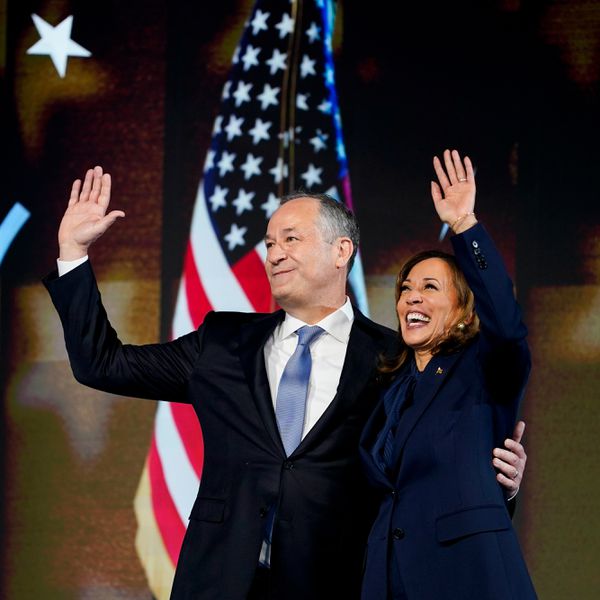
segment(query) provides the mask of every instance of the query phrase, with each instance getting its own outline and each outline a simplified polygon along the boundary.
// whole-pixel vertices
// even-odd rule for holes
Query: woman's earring
[[[458,324],[457,327],[460,331],[462,331],[464,330],[466,326],[464,322],[463,324],[462,322]]]

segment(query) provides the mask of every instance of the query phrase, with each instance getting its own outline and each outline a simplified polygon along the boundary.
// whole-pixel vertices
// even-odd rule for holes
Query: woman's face
[[[400,298],[397,304],[397,312],[399,319],[402,337],[407,346],[422,354],[430,352],[449,329],[455,325],[459,314],[456,289],[454,285],[451,269],[444,260],[437,258],[429,258],[415,265],[401,284]]]

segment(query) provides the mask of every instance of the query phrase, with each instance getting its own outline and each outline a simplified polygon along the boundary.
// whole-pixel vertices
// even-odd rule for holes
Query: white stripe
[[[175,339],[192,331],[195,330],[189,311],[184,279],[182,276],[180,283],[172,324],[172,338]]]
[[[175,505],[182,523],[186,526],[199,486],[199,480],[191,464],[173,418],[169,402],[159,402],[155,422],[155,437],[158,451],[168,491]]]
[[[265,263],[267,257],[267,253],[266,246],[263,240],[255,247],[255,250],[262,262]]]
[[[203,181],[201,181],[198,189],[192,221],[191,232],[191,243],[196,267],[202,284],[209,301],[215,310],[225,310],[245,312],[255,312],[233,273],[218,241],[207,210],[203,187]]]

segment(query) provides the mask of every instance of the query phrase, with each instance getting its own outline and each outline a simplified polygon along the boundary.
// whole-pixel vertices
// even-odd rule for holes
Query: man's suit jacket
[[[198,330],[170,343],[141,346],[122,345],[108,321],[89,262],[59,278],[54,274],[44,280],[62,320],[71,367],[78,381],[95,388],[122,395],[192,403],[203,428],[205,458],[202,479],[180,555],[172,593],[174,599],[205,599],[242,600],[247,594],[256,570],[269,506],[276,505],[271,560],[274,599],[358,598],[367,535],[376,507],[360,465],[358,442],[363,427],[378,399],[374,374],[378,356],[396,344],[396,334],[368,320],[356,310],[338,392],[329,407],[290,457],[286,457],[278,431],[265,368],[263,346],[284,315],[283,310],[272,314],[210,313]]]
[[[501,258],[483,227],[478,225],[452,239],[456,258],[475,296],[477,313],[481,321],[481,332],[473,343],[458,353],[434,356],[417,381],[412,408],[401,417],[395,439],[395,471],[388,478],[376,464],[370,452],[385,420],[383,397],[367,424],[361,442],[361,453],[372,484],[383,492],[379,513],[369,537],[363,592],[364,600],[386,600],[389,579],[400,580],[408,599],[429,600],[531,599],[535,595],[492,464],[492,449],[503,445],[505,439],[511,435],[530,369],[530,355],[525,339],[527,333]]]

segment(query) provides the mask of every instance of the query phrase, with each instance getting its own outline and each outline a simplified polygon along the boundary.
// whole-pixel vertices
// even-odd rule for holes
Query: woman
[[[457,234],[452,239],[455,257],[437,251],[423,252],[408,260],[398,276],[396,294],[401,340],[401,353],[380,368],[390,384],[364,430],[360,450],[371,482],[383,491],[378,515],[370,533],[363,585],[363,599],[455,600],[536,598],[506,507],[505,499],[489,457],[492,450],[510,436],[531,365],[525,330],[510,280],[495,247],[474,215],[475,183],[471,161],[447,150],[444,154],[445,171],[437,156],[433,164],[440,184],[432,182],[432,196],[439,218]]]

